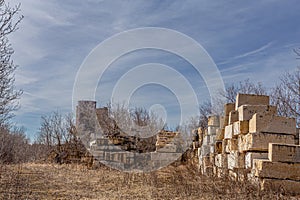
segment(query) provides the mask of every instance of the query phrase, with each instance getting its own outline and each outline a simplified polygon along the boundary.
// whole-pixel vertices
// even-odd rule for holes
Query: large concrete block
[[[234,110],[235,110],[235,103],[228,103],[224,105],[224,113],[225,111],[224,115],[226,116],[229,116],[229,113]]]
[[[238,148],[240,152],[251,151],[262,151],[267,152],[269,148],[269,143],[279,143],[294,144],[294,135],[286,135],[274,133],[249,133],[245,135],[239,135],[238,138]]]
[[[220,128],[216,130],[216,140],[223,140],[224,138],[225,132],[225,128],[220,129],[222,128]]]
[[[245,157],[245,168],[248,169],[252,169],[253,167],[253,160],[256,159],[268,159],[268,153],[252,152],[246,152]]]
[[[262,178],[267,178],[282,179],[286,179],[300,181],[300,163],[290,163],[272,162],[268,160],[264,159],[254,159],[253,164],[254,162],[253,167],[255,170],[255,176]]]
[[[262,190],[276,190],[283,191],[286,193],[292,194],[295,195],[299,195],[300,193],[300,181],[285,180],[275,179],[262,179],[260,182],[260,186]]]
[[[270,143],[269,146],[269,152],[268,157],[270,161],[277,162],[293,162],[300,163],[300,145],[279,144],[272,143]],[[300,170],[299,173],[300,175]]]
[[[238,112],[239,111],[233,110],[235,111],[231,111],[229,114],[229,117],[228,124],[232,124],[237,121],[238,121],[238,115],[239,117]]]
[[[224,138],[227,139],[231,139],[233,135],[233,125],[229,125],[225,126],[225,131]]]
[[[226,147],[226,153],[230,153],[232,151],[237,151],[238,149],[238,139],[235,139],[231,138],[233,139],[228,139],[228,141]]]
[[[208,126],[211,126],[220,127],[220,117],[216,115],[212,115],[214,116],[209,116],[208,119]]]
[[[223,139],[222,144],[222,152],[223,154],[228,153],[226,151],[226,147],[229,139]]]
[[[247,134],[249,131],[249,121],[236,121],[238,122],[234,122],[233,125],[233,137],[237,137],[240,134]]]
[[[225,126],[224,124],[225,120],[225,116],[219,116],[219,120],[220,128],[226,127]],[[226,123],[226,125],[227,125],[227,124]]]
[[[215,164],[217,167],[227,169],[228,167],[228,162],[227,158],[228,154],[218,154],[216,155],[215,156]]]
[[[236,110],[242,105],[269,105],[269,96],[261,95],[246,94],[242,94],[238,93],[236,99],[235,110]]]
[[[255,113],[249,122],[249,133],[262,132],[278,133],[283,134],[290,134],[295,135],[296,133],[296,123],[295,118],[289,118],[280,116],[276,116],[269,114],[261,114]]]
[[[229,155],[228,153],[228,169],[231,169],[232,170],[236,168],[245,168],[245,154],[243,153],[241,153],[237,151],[232,151],[232,153],[231,151]]]
[[[239,118],[238,116],[239,121],[241,121],[250,120],[255,113],[263,114],[267,113],[272,115],[276,115],[277,111],[277,110],[276,106],[266,105],[241,105],[238,109]]]

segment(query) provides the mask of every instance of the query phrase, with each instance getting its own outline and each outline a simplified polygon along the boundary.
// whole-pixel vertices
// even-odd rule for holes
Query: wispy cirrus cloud
[[[21,13],[26,17],[20,25],[20,29],[9,37],[15,51],[14,62],[20,66],[16,73],[16,86],[25,90],[21,100],[21,108],[17,113],[16,121],[28,127],[28,134],[33,135],[38,129],[40,116],[56,110],[71,112],[72,92],[76,73],[84,59],[92,49],[101,42],[111,36],[125,30],[148,26],[155,26],[174,29],[188,35],[204,46],[215,61],[226,83],[250,78],[256,81],[261,81],[270,87],[278,75],[287,69],[291,70],[299,64],[290,50],[299,45],[300,28],[297,24],[300,14],[297,8],[298,1],[294,0],[283,2],[279,0],[240,2],[219,2],[206,0],[176,1],[106,1],[90,0],[86,1],[72,0],[59,1],[55,0],[48,1],[38,0],[22,0]],[[192,67],[178,58],[158,52],[147,56],[145,53],[122,59],[109,69],[109,76],[103,80],[102,87],[100,92],[109,93],[114,82],[131,67],[148,62],[156,62],[170,65],[186,76],[200,97],[201,91],[205,90],[205,84],[200,75],[196,75]],[[141,97],[135,96],[140,104],[147,103],[147,98],[143,98],[147,92],[140,92]],[[157,96],[163,96],[165,91],[157,90]],[[11,0],[10,5],[16,4],[20,0]],[[165,104],[170,97],[165,96]],[[107,100],[100,99],[103,104]],[[173,77],[167,77],[171,82]],[[120,47],[126,43],[120,43]]]

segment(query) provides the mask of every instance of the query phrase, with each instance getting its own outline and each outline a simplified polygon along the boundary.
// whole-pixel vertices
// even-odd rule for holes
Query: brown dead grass
[[[270,192],[260,192],[258,188],[250,185],[232,182],[232,181],[210,178],[199,175],[196,168],[188,165],[170,166],[155,172],[147,173],[127,173],[114,170],[104,167],[94,170],[89,170],[85,167],[81,165],[66,165],[34,164],[30,164],[3,166],[0,166],[0,199],[99,199],[196,199],[292,199],[299,199],[295,197],[286,196]]]

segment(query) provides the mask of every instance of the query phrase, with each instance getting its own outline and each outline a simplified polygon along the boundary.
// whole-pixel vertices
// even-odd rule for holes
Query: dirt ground
[[[73,199],[172,199],[300,199],[300,197],[292,197],[272,192],[260,192],[256,187],[231,181],[204,177],[199,175],[196,168],[192,166],[183,165],[179,166],[169,166],[156,172],[146,173],[127,173],[118,171],[105,167],[101,167],[97,169],[91,170],[81,165],[69,165],[37,164],[30,163],[19,165],[0,166],[0,199]]]

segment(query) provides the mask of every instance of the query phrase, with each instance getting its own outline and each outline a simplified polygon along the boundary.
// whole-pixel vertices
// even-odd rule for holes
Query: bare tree
[[[12,127],[2,126],[0,129],[1,134],[0,135],[0,163],[16,163],[25,162],[30,160],[32,156],[30,149],[31,145],[30,146],[29,141],[26,137],[25,132],[25,130],[22,126],[21,128],[17,127]]]
[[[300,69],[296,69],[294,73],[287,72],[280,77],[280,82],[273,90],[272,88],[271,97],[271,102],[272,104],[277,106],[278,112],[279,115],[284,116],[296,118],[297,122],[297,126],[300,127]]]
[[[200,115],[199,119],[199,123],[198,127],[202,128],[203,131],[206,127],[207,129],[208,120],[208,116],[212,114],[213,110],[212,112],[212,106],[210,102],[205,102],[201,105],[200,106],[199,111]]]
[[[254,83],[252,82],[248,79],[241,81],[237,84],[232,83],[232,84],[226,86],[226,91],[224,92],[220,92],[220,96],[225,98],[227,102],[223,102],[226,103],[231,103],[235,102],[236,97],[238,93],[252,94],[263,95],[267,94],[267,90],[266,89],[262,84],[261,82]]]
[[[17,30],[18,28],[17,26],[23,18],[23,16],[20,16],[15,20],[20,10],[20,4],[14,7],[10,7],[4,0],[0,0],[0,125],[4,124],[13,116],[13,112],[18,108],[18,103],[15,101],[22,95],[22,91],[15,88],[14,81],[15,83],[14,73],[17,66],[13,62],[11,57],[14,52],[8,39],[8,35]]]
[[[54,146],[58,146],[59,148],[62,144],[69,143],[76,137],[76,129],[74,121],[72,114],[68,114],[64,116],[58,112],[54,112],[50,114],[51,115],[41,117],[41,126],[39,129],[38,135],[36,140],[38,143],[47,145],[49,147]]]

